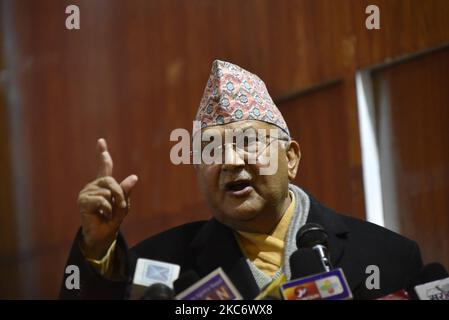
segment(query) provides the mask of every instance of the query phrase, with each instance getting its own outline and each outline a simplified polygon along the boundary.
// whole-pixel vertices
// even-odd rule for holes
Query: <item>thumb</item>
[[[130,175],[121,182],[120,185],[126,197],[129,197],[132,189],[136,184],[138,180],[138,177],[135,175]]]

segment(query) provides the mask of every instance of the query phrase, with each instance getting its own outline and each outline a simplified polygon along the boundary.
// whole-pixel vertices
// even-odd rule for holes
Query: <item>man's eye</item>
[[[214,142],[214,138],[210,138],[210,140],[202,141],[202,145],[201,143],[202,150],[204,150],[204,148],[208,146],[208,145],[213,143]]]
[[[251,146],[257,144],[258,141],[256,137],[245,137],[244,140],[244,145],[247,146]]]
[[[245,150],[249,152],[256,152],[259,146],[258,141],[257,139],[248,139],[247,143],[245,143]]]

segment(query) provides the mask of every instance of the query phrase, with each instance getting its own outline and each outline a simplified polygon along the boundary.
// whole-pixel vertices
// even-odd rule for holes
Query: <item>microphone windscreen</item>
[[[412,300],[418,300],[422,299],[418,295],[417,291],[419,287],[438,280],[444,279],[449,277],[448,273],[442,265],[438,263],[431,263],[424,266],[407,289]],[[428,296],[425,293],[424,296]]]
[[[322,245],[326,247],[328,246],[328,237],[327,233],[321,225],[314,223],[307,223],[299,229],[296,237],[297,245],[298,249],[307,248],[312,248],[316,245]]]
[[[172,289],[166,285],[161,283],[156,283],[146,288],[145,292],[141,298],[141,300],[174,300],[174,293]]]
[[[325,271],[325,270],[318,256],[314,250],[308,248],[306,249],[299,249],[292,254],[290,258],[291,276],[291,280],[296,279],[311,275],[320,273]]]
[[[445,268],[439,263],[431,263],[427,265],[423,267],[423,268],[416,278],[414,284],[414,286],[442,279],[449,277],[449,275]]]

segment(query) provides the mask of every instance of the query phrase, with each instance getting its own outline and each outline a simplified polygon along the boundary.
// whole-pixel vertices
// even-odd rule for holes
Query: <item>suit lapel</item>
[[[231,229],[220,223],[214,219],[210,219],[203,227],[191,243],[191,247],[195,261],[195,269],[202,278],[219,267],[222,267],[233,283],[245,299],[252,299],[259,293],[259,289],[250,269]],[[329,247],[331,261],[334,268],[343,268],[345,275],[353,293],[358,288],[364,278],[351,266],[357,265],[357,257],[345,255],[345,249],[350,236],[350,231],[344,221],[344,217],[325,207],[309,195],[310,201],[310,208],[307,223],[317,223],[323,226],[328,233]]]
[[[195,268],[199,273],[202,278],[219,267],[221,267],[243,297],[245,299],[252,299],[259,293],[259,289],[255,281],[251,271],[231,229],[220,223],[214,219],[210,219],[200,231],[191,244],[195,259]]]
[[[341,219],[333,213],[330,209],[326,208],[316,201],[313,197],[309,196],[310,200],[310,209],[307,221],[307,223],[315,223],[319,224],[324,227],[328,234],[329,248],[331,262],[333,266],[337,266],[341,259],[344,253],[345,246],[345,242],[349,233],[349,231],[347,227]]]

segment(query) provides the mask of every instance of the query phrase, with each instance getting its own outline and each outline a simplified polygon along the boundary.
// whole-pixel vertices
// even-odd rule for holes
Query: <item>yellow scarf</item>
[[[289,191],[291,202],[281,219],[271,234],[266,234],[246,232],[240,231],[236,232],[236,238],[241,248],[248,259],[253,262],[256,267],[267,275],[272,277],[282,265],[285,242],[285,240],[290,222],[293,215],[296,201],[293,192]]]

